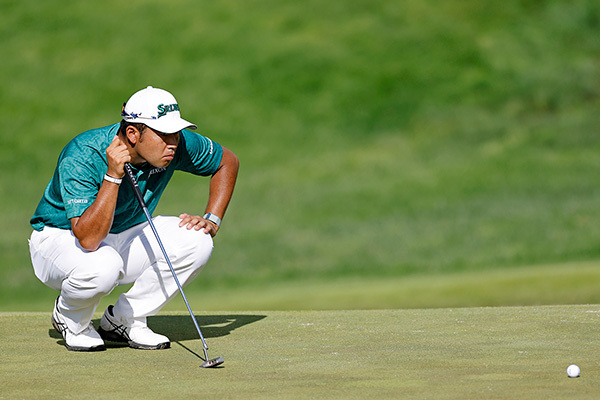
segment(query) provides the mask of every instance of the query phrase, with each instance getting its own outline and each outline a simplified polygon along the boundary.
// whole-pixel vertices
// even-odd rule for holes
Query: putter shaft
[[[188,310],[203,344],[203,350],[205,357],[205,362],[202,366],[209,364],[205,367],[210,367],[218,365],[224,362],[222,356],[210,361],[207,351],[208,349],[206,342],[185,294],[165,249],[154,225],[150,214],[147,208],[133,172],[129,163],[126,163],[124,167],[126,174],[141,207],[152,230],[170,270]]]

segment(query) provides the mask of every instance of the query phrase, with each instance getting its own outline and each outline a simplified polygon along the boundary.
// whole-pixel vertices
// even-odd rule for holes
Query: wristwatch
[[[218,228],[221,224],[221,219],[217,216],[211,213],[207,213],[202,217],[216,224]]]

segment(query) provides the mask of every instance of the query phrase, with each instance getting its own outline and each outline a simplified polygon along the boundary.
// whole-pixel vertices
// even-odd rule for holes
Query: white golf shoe
[[[67,326],[65,320],[58,307],[58,299],[57,297],[51,321],[53,326],[64,337],[66,348],[71,351],[83,351],[87,352],[96,351],[102,351],[106,349],[104,342],[100,336],[95,330],[91,322],[88,327],[78,334],[73,333]]]
[[[137,349],[154,350],[166,349],[170,347],[170,340],[164,335],[157,334],[146,326],[140,327],[128,327],[117,321],[113,314],[113,306],[111,305],[106,310],[101,320],[98,332],[103,339],[108,341],[128,343],[129,347]]]

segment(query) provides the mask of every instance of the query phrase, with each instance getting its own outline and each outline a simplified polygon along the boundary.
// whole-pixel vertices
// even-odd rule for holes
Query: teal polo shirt
[[[60,154],[55,171],[30,222],[33,228],[39,231],[48,226],[64,229],[71,229],[70,219],[81,215],[95,200],[108,167],[106,150],[119,130],[120,123],[84,132],[77,136],[67,144]],[[199,134],[184,129],[180,135],[179,143],[173,160],[166,168],[157,168],[147,163],[138,168],[132,167],[149,212],[153,213],[167,184],[176,170],[183,171],[202,176],[210,176],[216,172],[220,164],[223,152],[222,147],[217,143]],[[110,233],[119,233],[147,220],[137,200],[131,187],[125,178],[119,189],[114,218]]]

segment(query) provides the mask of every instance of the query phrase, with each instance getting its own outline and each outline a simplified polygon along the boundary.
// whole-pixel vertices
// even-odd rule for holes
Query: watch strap
[[[203,218],[215,223],[219,228],[221,224],[221,219],[217,216],[214,214],[210,213],[206,213],[203,217]]]

